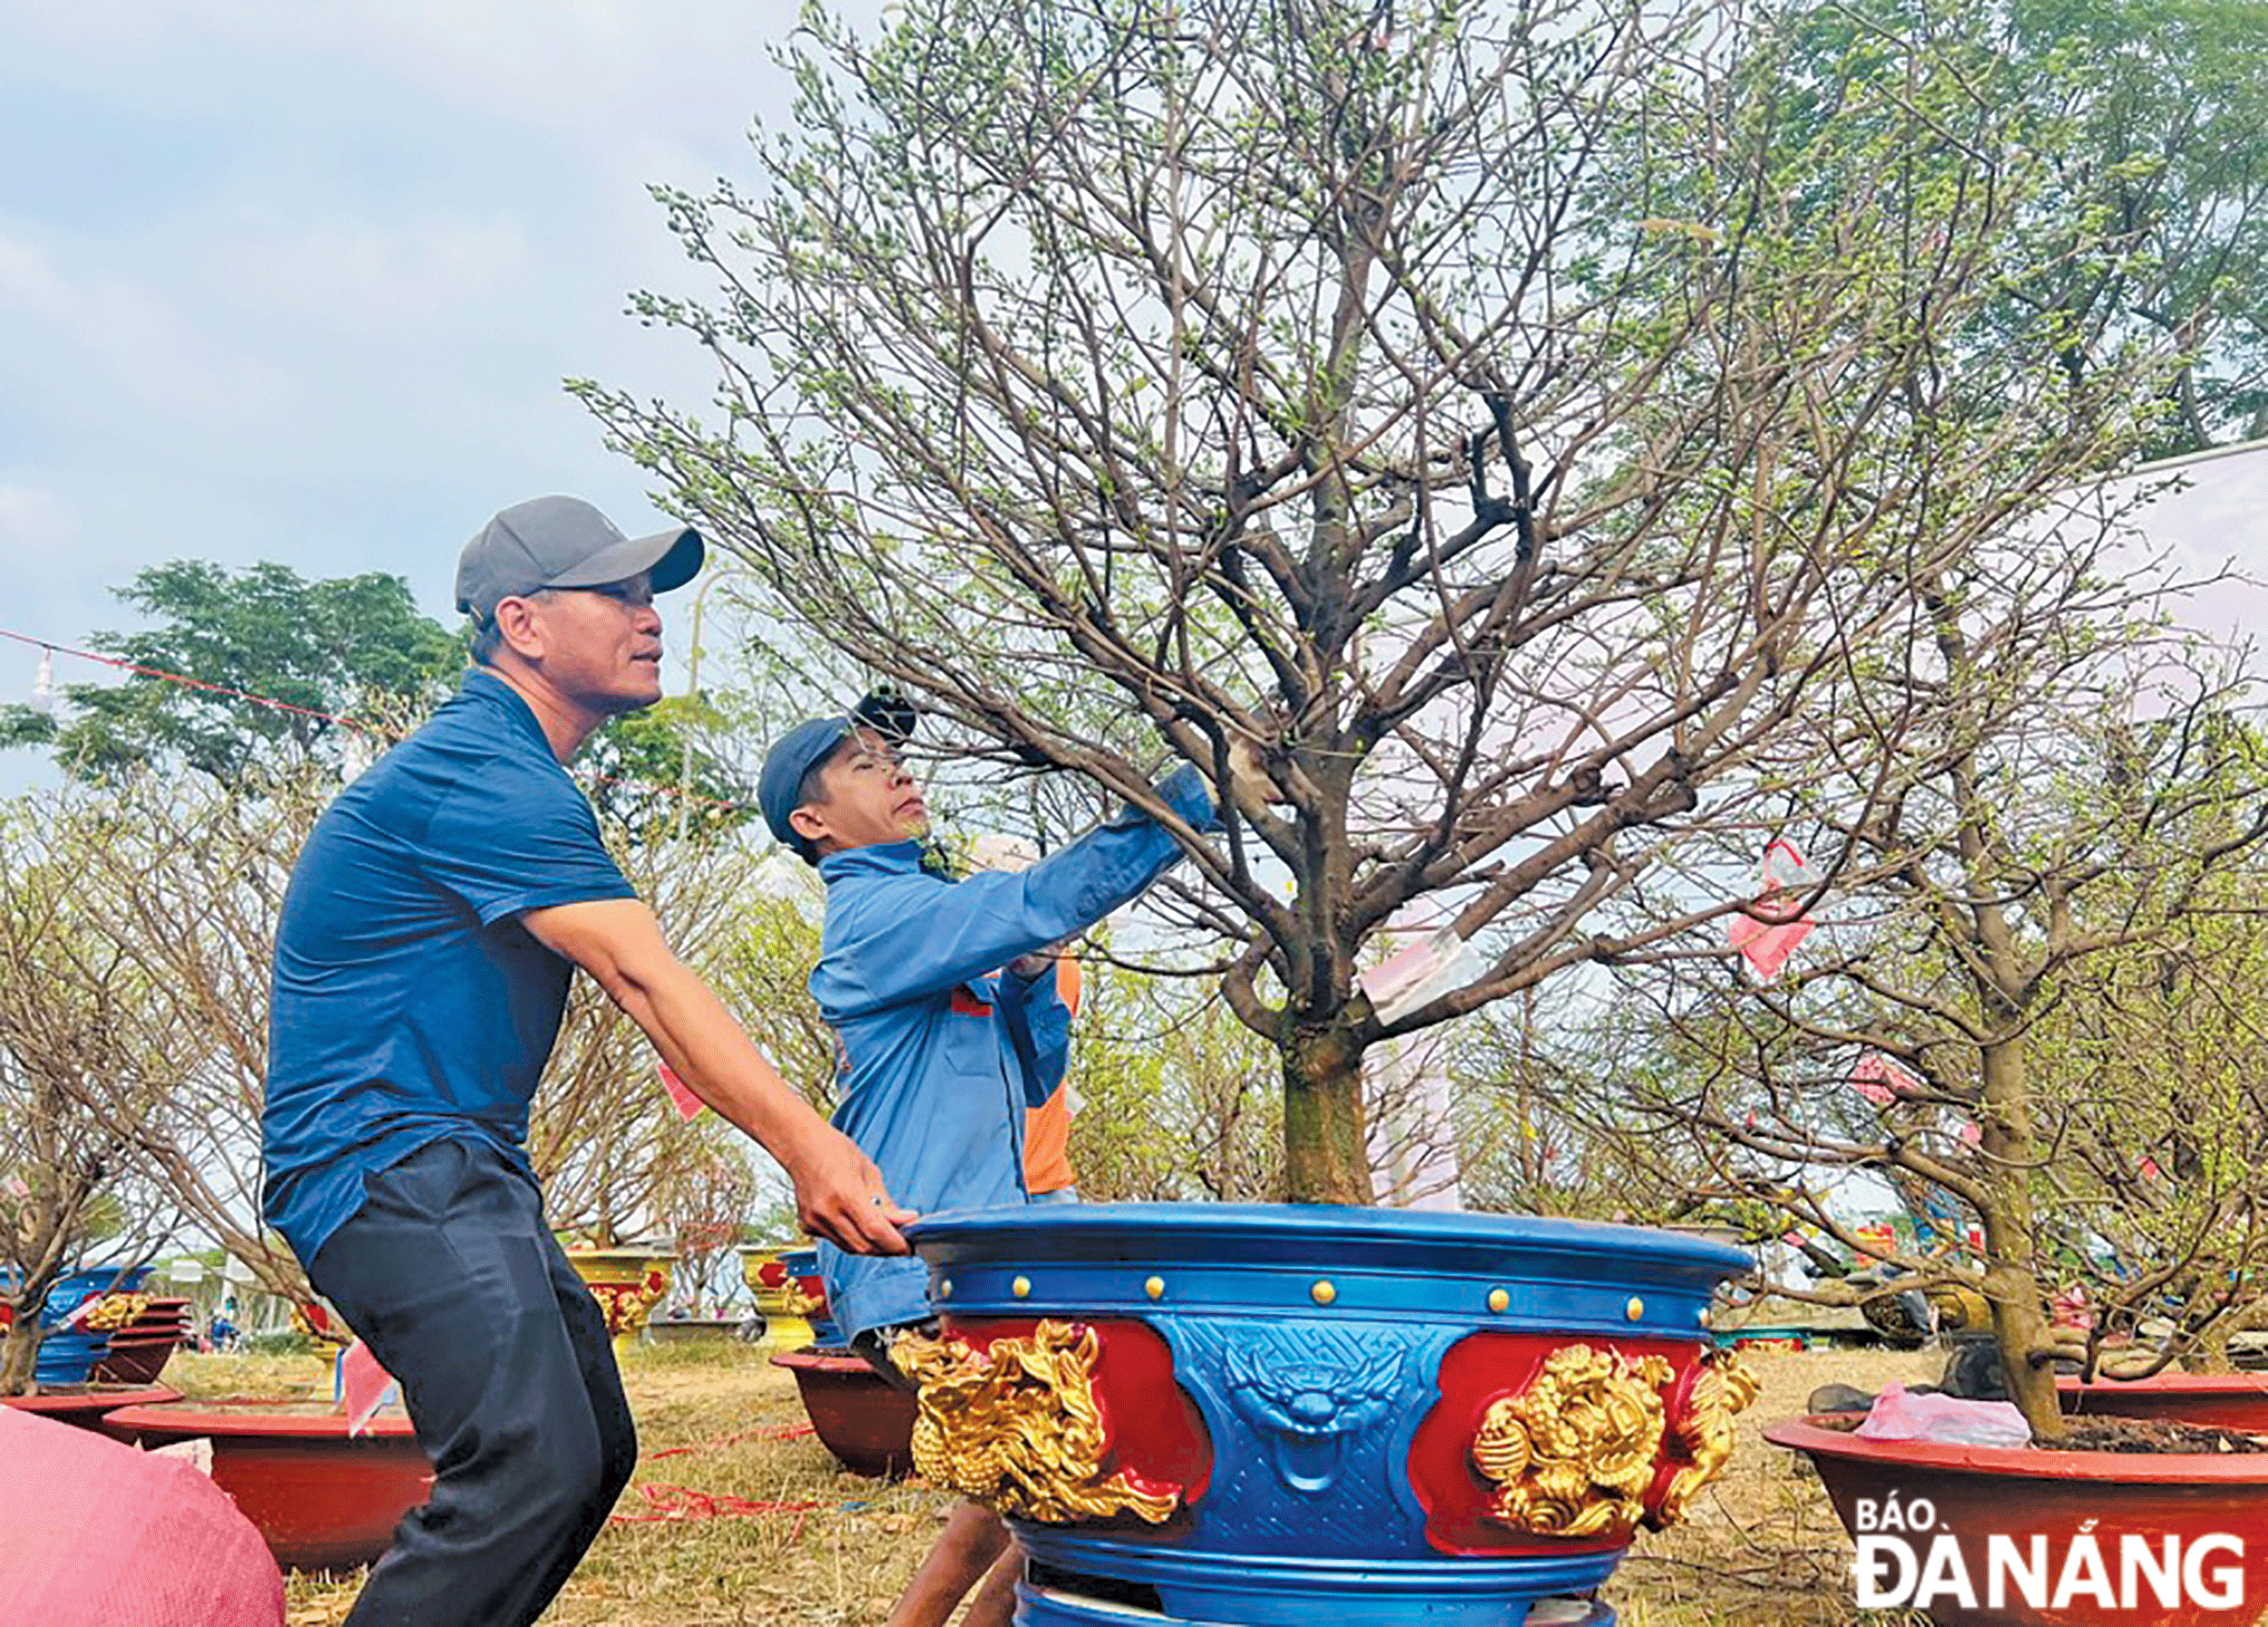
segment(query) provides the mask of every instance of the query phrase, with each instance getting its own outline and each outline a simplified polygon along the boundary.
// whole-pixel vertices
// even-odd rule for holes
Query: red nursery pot
[[[181,1400],[181,1392],[163,1385],[93,1384],[47,1387],[36,1395],[0,1397],[0,1404],[91,1430],[103,1430],[106,1415],[128,1405],[160,1405]]]
[[[380,1415],[362,1436],[349,1437],[345,1416],[311,1405],[232,1400],[120,1407],[104,1420],[105,1430],[131,1443],[153,1447],[201,1437],[212,1440],[211,1476],[259,1530],[281,1567],[304,1571],[352,1569],[373,1562],[388,1549],[400,1517],[426,1500],[432,1472],[406,1417]]]
[[[862,1475],[899,1479],[913,1468],[911,1440],[917,1409],[915,1395],[889,1384],[861,1357],[807,1349],[774,1355],[770,1363],[789,1369],[796,1377],[804,1406],[820,1440],[846,1468]]]
[[[2134,1454],[1986,1447],[1866,1439],[1814,1416],[1771,1426],[1765,1439],[1809,1455],[1859,1552],[1853,1573],[1854,1601],[1859,1607],[1923,1609],[1940,1627],[2242,1627],[2268,1619],[2268,1454]]]
[[[2168,1373],[2147,1379],[2125,1382],[2106,1379],[2082,1386],[2075,1377],[2058,1380],[2061,1406],[2066,1413],[2173,1420],[2197,1425],[2210,1425],[2252,1433],[2268,1433],[2268,1374],[2201,1375]]]

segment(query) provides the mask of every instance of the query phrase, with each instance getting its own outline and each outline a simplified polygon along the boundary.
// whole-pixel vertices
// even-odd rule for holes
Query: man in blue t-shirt
[[[347,1620],[360,1627],[533,1622],[593,1540],[635,1464],[635,1436],[601,1316],[543,1222],[541,1194],[523,1150],[529,1103],[556,1036],[571,975],[581,965],[646,1033],[668,1064],[711,1107],[762,1143],[790,1174],[806,1229],[855,1252],[904,1253],[900,1220],[873,1162],[787,1086],[702,982],[679,962],[604,849],[592,811],[562,767],[593,729],[660,699],[660,622],[652,599],[696,574],[704,545],[689,528],[632,540],[580,500],[546,496],[502,511],[462,552],[457,603],[478,620],[474,671],[434,719],[340,793],[316,826],[297,864],[278,926],[263,1141],[265,1215],[402,1389],[436,1478],[429,1503],[406,1515]]]

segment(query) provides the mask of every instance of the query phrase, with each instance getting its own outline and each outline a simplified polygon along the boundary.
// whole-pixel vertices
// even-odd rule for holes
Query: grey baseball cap
[[[683,585],[698,573],[705,557],[705,544],[694,529],[685,526],[635,539],[627,537],[592,505],[571,496],[549,495],[517,504],[500,512],[466,544],[460,556],[455,585],[457,608],[485,622],[503,597],[530,594],[544,588],[599,586],[650,571],[652,590],[658,593]]]

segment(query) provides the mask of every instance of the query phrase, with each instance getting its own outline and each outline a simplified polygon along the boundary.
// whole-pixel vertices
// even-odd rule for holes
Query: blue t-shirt
[[[272,983],[269,1066],[263,1118],[264,1214],[306,1262],[365,1203],[364,1180],[439,1138],[474,1139],[494,1147],[533,1180],[523,1150],[529,1103],[556,1036],[573,966],[529,936],[518,917],[534,908],[636,896],[604,848],[591,806],[558,761],[529,706],[496,675],[476,668],[429,722],[347,788],[319,818],[296,865],[279,922]]]

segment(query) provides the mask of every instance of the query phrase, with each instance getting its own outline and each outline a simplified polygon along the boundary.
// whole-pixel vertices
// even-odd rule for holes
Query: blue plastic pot
[[[81,1385],[89,1382],[93,1368],[110,1350],[110,1331],[65,1328],[64,1321],[87,1298],[110,1292],[136,1292],[153,1269],[147,1264],[122,1269],[112,1267],[84,1268],[64,1275],[51,1287],[39,1318],[44,1330],[35,1362],[34,1376],[39,1385]]]

